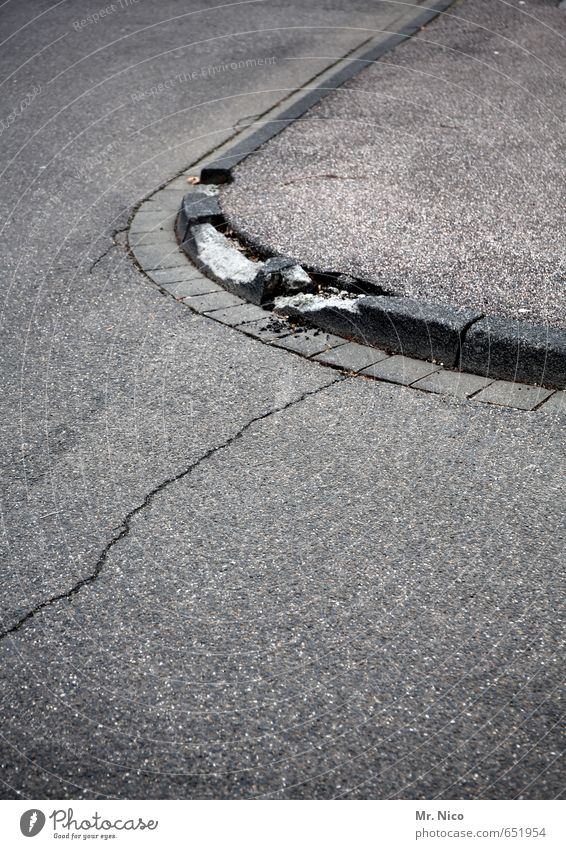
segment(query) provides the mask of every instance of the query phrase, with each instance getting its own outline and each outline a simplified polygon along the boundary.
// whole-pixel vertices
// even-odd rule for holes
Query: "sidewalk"
[[[279,136],[259,149],[235,170],[233,183],[222,192],[223,211],[234,229],[272,252],[292,256],[304,264],[325,271],[342,272],[375,280],[388,292],[473,308],[517,320],[564,327],[566,320],[563,184],[566,173],[563,117],[566,113],[566,12],[550,0],[504,3],[491,0],[461,0],[418,35],[330,95]]]

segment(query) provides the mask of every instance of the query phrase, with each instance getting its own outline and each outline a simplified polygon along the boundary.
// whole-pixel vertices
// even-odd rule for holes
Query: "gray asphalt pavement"
[[[550,798],[561,795],[559,581],[563,563],[562,416],[502,410],[361,380],[341,379],[337,373],[194,315],[158,291],[112,238],[139,199],[226,138],[236,125],[267,107],[367,36],[367,27],[389,26],[394,4],[314,2],[305,7],[271,2],[245,3],[200,11],[197,4],[143,1],[76,28],[98,5],[38,2],[4,4],[0,79],[6,93],[2,143],[2,324],[3,582],[0,709],[0,777],[2,798],[388,798]],[[206,75],[147,94],[180,71],[268,56],[276,62]]]
[[[324,271],[339,271],[375,280],[389,292],[465,306],[520,320],[566,327],[566,290],[565,211],[562,187],[566,174],[564,115],[566,111],[566,16],[553,0],[460,0],[415,38],[367,68],[236,169],[234,184],[226,189],[222,200],[229,221],[273,252],[292,256]]]

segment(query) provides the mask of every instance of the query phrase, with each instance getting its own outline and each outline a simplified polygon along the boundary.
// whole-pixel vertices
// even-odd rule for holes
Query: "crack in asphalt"
[[[78,581],[71,589],[56,595],[38,604],[13,625],[0,633],[0,640],[17,631],[38,613],[47,607],[61,600],[70,598],[78,593],[84,587],[94,582],[102,572],[111,551],[120,541],[129,535],[133,519],[152,503],[155,496],[162,492],[165,488],[189,475],[204,462],[220,451],[230,446],[246,433],[253,425],[275,414],[283,412],[307,399],[336,384],[348,379],[345,375],[339,377],[313,390],[307,390],[297,398],[281,406],[254,417],[244,424],[236,433],[229,437],[222,443],[209,449],[196,460],[180,472],[165,479],[148,493],[140,504],[128,512],[118,527],[115,534],[104,547],[96,562],[92,573]]]
[[[93,270],[109,253],[113,248],[122,246],[121,242],[117,241],[118,235],[125,232],[129,229],[127,225],[125,227],[114,229],[111,234],[111,243],[104,251],[104,252],[93,261],[90,266],[87,273],[92,274]]]
[[[98,263],[102,261],[109,253],[113,248],[118,247],[117,243],[112,243],[105,251],[92,262],[88,270],[88,274],[91,274]]]

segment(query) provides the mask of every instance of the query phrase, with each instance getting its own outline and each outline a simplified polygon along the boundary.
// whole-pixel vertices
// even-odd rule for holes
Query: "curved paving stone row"
[[[566,391],[491,378],[445,368],[441,365],[401,354],[391,354],[384,350],[339,336],[317,327],[298,326],[288,317],[277,314],[258,304],[273,291],[274,280],[292,293],[293,288],[306,282],[295,263],[253,263],[237,250],[236,245],[217,231],[216,252],[201,248],[210,247],[211,229],[223,219],[212,190],[190,189],[186,175],[182,175],[144,201],[136,211],[129,228],[129,247],[140,268],[164,291],[194,311],[270,345],[285,349],[321,364],[361,378],[385,381],[426,392],[437,393],[522,410],[566,414]],[[179,245],[177,234],[183,246],[198,261],[203,256],[200,269],[191,263]],[[255,303],[250,303],[249,292],[255,287]],[[227,266],[231,272],[223,279]]]

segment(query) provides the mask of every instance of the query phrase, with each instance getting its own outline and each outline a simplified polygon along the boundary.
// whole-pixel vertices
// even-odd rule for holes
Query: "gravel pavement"
[[[250,117],[360,41],[359,28],[387,26],[392,4],[368,2],[248,3],[201,11],[197,3],[141,2],[88,24],[101,5],[31,2],[4,4],[0,70],[11,120],[2,131],[2,502],[3,552],[0,716],[0,794],[4,798],[221,798],[552,797],[560,795],[558,586],[563,548],[561,415],[504,410],[361,380],[342,380],[336,372],[222,327],[164,296],[135,268],[121,242],[130,211],[140,198],[211,149]],[[276,55],[276,63],[216,73],[140,96],[184,69]]]
[[[239,230],[270,251],[290,255],[320,270],[345,272],[378,281],[389,292],[465,306],[521,320],[566,327],[566,228],[563,187],[566,176],[565,116],[566,112],[566,15],[553,0],[460,0],[414,38],[363,71],[237,168],[234,183],[223,192],[223,206],[229,220]]]

